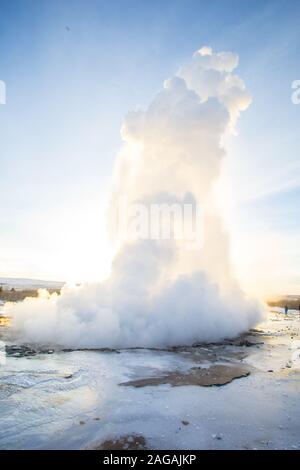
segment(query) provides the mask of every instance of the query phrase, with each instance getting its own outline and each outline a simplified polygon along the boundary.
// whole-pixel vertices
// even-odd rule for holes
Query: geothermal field
[[[300,449],[300,417],[298,398],[300,362],[300,320],[298,310],[291,310],[286,316],[283,309],[274,307],[269,311],[267,320],[246,334],[223,342],[155,349],[146,348],[81,350],[50,348],[41,344],[32,345],[7,340],[10,326],[4,320],[2,307],[0,332],[2,343],[2,364],[0,372],[0,412],[1,416],[0,449],[232,449]]]

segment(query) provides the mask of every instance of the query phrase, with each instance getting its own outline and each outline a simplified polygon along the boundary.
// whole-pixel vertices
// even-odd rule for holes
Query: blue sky
[[[244,79],[254,102],[238,123],[238,136],[228,145],[228,169],[233,210],[229,220],[233,231],[233,252],[239,272],[245,283],[264,282],[269,290],[300,291],[300,276],[298,267],[300,262],[300,173],[299,142],[300,106],[293,105],[290,98],[292,81],[300,78],[300,3],[293,1],[204,1],[184,0],[144,1],[116,0],[0,0],[0,79],[5,81],[7,89],[7,104],[0,106],[0,199],[1,219],[0,242],[0,276],[24,276],[37,278],[62,279],[73,277],[82,280],[100,276],[109,259],[104,240],[103,208],[116,155],[121,144],[120,131],[123,116],[130,110],[148,103],[161,86],[196,49],[206,44],[217,50],[232,50],[240,55],[239,75]],[[271,268],[258,278],[254,272],[270,261]],[[242,251],[249,253],[249,259],[239,260]]]

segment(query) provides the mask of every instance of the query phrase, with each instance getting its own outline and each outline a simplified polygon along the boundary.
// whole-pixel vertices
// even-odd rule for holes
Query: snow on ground
[[[200,349],[200,355],[190,354],[190,350],[178,352],[145,350],[141,349],[110,352],[88,351],[56,352],[52,354],[40,354],[29,357],[6,357],[6,364],[0,366],[0,449],[74,449],[91,447],[111,438],[132,434],[144,435],[148,447],[155,449],[300,449],[300,407],[299,402],[300,380],[300,325],[299,312],[285,315],[281,311],[271,312],[268,322],[259,326],[251,338],[263,343],[249,347],[232,345],[221,347],[209,346]],[[118,385],[123,382],[140,378],[160,376],[169,371],[177,371],[184,373],[192,367],[204,365],[208,367],[213,363],[229,363],[242,363],[249,366],[251,374],[220,387],[180,386],[161,385],[138,388]],[[207,358],[200,356],[206,350],[217,352],[214,359],[208,354]]]

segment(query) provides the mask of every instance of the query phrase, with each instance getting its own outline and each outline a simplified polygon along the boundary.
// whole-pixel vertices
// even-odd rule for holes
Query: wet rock
[[[88,351],[99,352],[103,353],[104,352],[111,353],[113,352],[119,354],[120,352],[119,350],[111,348],[105,347],[103,348],[64,348],[60,351],[64,352],[69,353],[67,352],[82,351]]]
[[[262,345],[265,344],[261,341],[256,341],[254,340],[250,341],[249,339],[245,338],[241,337],[243,338],[238,338],[231,340],[225,340],[225,343],[232,345],[246,347],[250,347]]]
[[[127,435],[116,438],[112,438],[106,440],[100,444],[92,447],[91,448],[95,450],[146,450],[148,449],[145,438],[140,435],[131,434],[133,435]]]
[[[136,387],[155,386],[165,384],[169,384],[173,386],[198,385],[196,386],[221,386],[229,383],[236,379],[248,376],[250,374],[250,370],[246,366],[238,365],[213,365],[208,368],[193,367],[186,373],[179,371],[169,372],[162,376],[134,380],[122,383],[119,385]]]

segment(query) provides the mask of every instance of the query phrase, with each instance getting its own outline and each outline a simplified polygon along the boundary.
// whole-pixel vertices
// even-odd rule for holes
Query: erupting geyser
[[[27,299],[22,303],[6,306],[7,313],[13,317],[12,331],[25,341],[54,343],[66,347],[117,347],[186,345],[201,341],[214,341],[236,335],[248,329],[261,319],[264,309],[257,301],[248,299],[240,289],[230,269],[227,235],[222,227],[222,221],[210,206],[209,199],[212,187],[218,177],[224,152],[222,141],[225,134],[233,130],[240,113],[248,107],[251,101],[243,82],[233,71],[238,66],[238,56],[230,52],[215,53],[206,46],[195,53],[192,59],[180,69],[174,77],[166,81],[163,88],[145,111],[130,112],[125,119],[122,129],[124,144],[117,161],[111,198],[111,212],[125,195],[128,204],[184,203],[187,199],[203,207],[203,243],[198,248],[188,249],[182,240],[138,239],[123,243],[113,261],[111,276],[103,282],[74,288],[65,287],[60,296],[44,294],[36,299]]]

